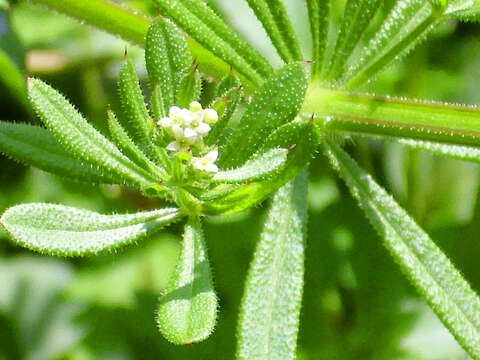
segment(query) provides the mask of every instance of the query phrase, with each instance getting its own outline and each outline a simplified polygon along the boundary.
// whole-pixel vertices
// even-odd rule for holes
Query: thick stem
[[[306,99],[302,111],[309,114],[314,114],[320,130],[350,133],[408,138],[412,138],[463,145],[480,146],[480,108],[467,106],[410,100],[399,98],[381,97],[322,88],[318,83],[313,83],[308,89]]]
[[[100,29],[120,37],[125,40],[133,43],[142,47],[145,47],[145,38],[152,19],[107,0],[30,0],[32,3],[44,5],[51,9],[67,15]],[[200,69],[205,72],[216,77],[222,76],[230,71],[230,66],[191,39],[187,39],[188,43],[193,55],[197,60]]]

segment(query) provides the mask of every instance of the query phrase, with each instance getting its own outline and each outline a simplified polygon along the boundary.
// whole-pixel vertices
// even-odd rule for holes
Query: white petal
[[[168,117],[165,117],[161,119],[157,122],[158,125],[163,127],[165,128],[169,128],[173,123],[172,119]]]
[[[200,170],[204,170],[204,166],[201,160],[202,159],[196,158],[194,157],[192,160],[192,165],[195,169]]]
[[[211,151],[204,156],[204,159],[211,163],[213,163],[217,160],[218,156],[218,149],[216,149]]]
[[[183,136],[187,139],[194,138],[198,137],[198,133],[194,130],[190,128],[186,128],[183,133]]]
[[[210,172],[218,172],[218,166],[212,163],[209,164],[205,166],[204,165],[204,170]]]
[[[166,148],[166,150],[173,151],[179,151],[181,147],[180,146],[178,142],[174,141],[170,143],[169,143]]]
[[[207,124],[203,122],[201,122],[195,129],[199,134],[203,135],[208,133],[211,129],[211,127]]]
[[[169,117],[175,117],[175,115],[177,115],[181,110],[180,108],[176,106],[172,106],[169,111]]]
[[[173,134],[176,139],[183,139],[184,137],[184,132],[183,128],[179,125],[178,124],[174,124],[171,128]]]

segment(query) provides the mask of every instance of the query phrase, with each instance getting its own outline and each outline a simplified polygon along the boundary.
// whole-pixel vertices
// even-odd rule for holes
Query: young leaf
[[[180,215],[177,209],[170,208],[125,215],[102,215],[94,212],[58,205],[38,203],[32,203],[15,206],[7,210],[0,218],[0,222],[13,237],[14,241],[21,246],[44,253],[63,256],[83,256],[117,248],[139,240],[178,219]]]
[[[331,5],[331,0],[307,0],[308,15],[309,19],[311,36],[312,36],[312,58],[313,62],[312,71],[312,75],[314,78],[320,74],[323,67],[325,50],[328,38],[330,9]]]
[[[326,150],[333,165],[339,172],[358,201],[373,225],[382,237],[385,245],[401,268],[429,305],[468,353],[475,359],[480,359],[480,300],[460,273],[443,253],[429,237],[394,200],[390,195],[375,182],[369,175],[359,168],[355,161],[336,144],[326,143]]]
[[[43,128],[26,124],[17,124],[0,121],[0,152],[25,164],[30,165],[66,178],[92,183],[104,183],[117,184],[122,183],[122,178],[98,168],[89,165],[79,161],[70,155],[47,130]]]
[[[158,309],[158,325],[161,333],[170,341],[175,344],[189,344],[203,340],[211,334],[216,322],[218,302],[214,291],[206,247],[200,221],[197,216],[189,219],[185,227],[181,254],[173,275],[165,292],[160,298]]]
[[[187,74],[181,79],[179,84],[176,96],[176,103],[179,107],[184,108],[188,108],[190,103],[199,99],[201,94],[202,84],[201,77],[195,65],[191,72]]]
[[[154,124],[150,117],[146,107],[143,95],[139,85],[138,78],[133,65],[129,60],[127,60],[121,70],[119,76],[118,85],[119,89],[120,101],[123,109],[126,122],[122,124],[126,130],[128,135],[136,142],[145,142],[150,138]]]
[[[437,8],[433,6],[430,1],[418,0],[398,0],[385,20],[380,28],[369,42],[364,51],[364,53],[345,75],[342,80],[350,90],[360,86],[371,79],[388,65],[395,60],[406,54],[425,38],[429,31],[433,29],[437,22],[442,17]]]
[[[173,21],[189,35],[204,47],[233,67],[240,74],[241,74],[256,85],[261,84],[264,78],[272,72],[272,68],[266,60],[234,31],[207,5],[203,1],[197,0],[185,0],[181,2],[174,0],[155,0],[163,15],[169,18]]]
[[[370,23],[380,4],[381,0],[347,0],[346,6],[342,22],[341,23],[339,33],[337,38],[333,57],[331,61],[331,65],[330,70],[327,76],[332,79],[337,79],[344,71],[345,64],[349,58],[364,32]]]
[[[301,64],[297,63],[293,63],[285,66],[278,71],[274,76],[264,83],[255,95],[248,107],[233,135],[220,152],[220,156],[218,163],[222,168],[238,166],[244,163],[251,155],[255,153],[269,135],[279,127],[292,120],[297,114],[303,102],[306,89],[306,78]]]
[[[281,0],[247,0],[250,7],[254,12],[256,16],[262,24],[269,37],[283,61],[286,63],[293,61],[298,61],[302,59],[302,57],[296,36],[288,17],[287,13]]]
[[[36,111],[45,125],[64,147],[69,152],[75,157],[100,169],[104,172],[118,177],[122,181],[138,185],[145,185],[157,180],[146,171],[140,168],[123,155],[114,145],[88,123],[68,102],[65,98],[50,86],[37,79],[29,79],[28,87],[29,91],[29,96]]]
[[[166,19],[158,19],[152,23],[149,29],[146,40],[145,60],[151,86],[154,90],[156,99],[161,99],[162,116],[166,116],[171,106],[175,105],[175,95],[177,92],[177,87],[183,77],[188,71],[193,60],[183,35],[176,26]]]
[[[218,98],[225,97],[232,89],[237,88],[241,85],[240,81],[233,71],[230,71],[227,75],[220,80],[216,87],[214,95],[214,98]]]
[[[295,179],[280,188],[273,198],[271,208],[249,269],[239,318],[237,355],[238,359],[259,360],[279,359],[286,360],[295,358],[295,353],[303,288],[304,258],[304,235],[307,217],[306,203],[307,185],[306,172],[304,171]]]
[[[276,174],[281,170],[287,159],[288,150],[276,148],[264,153],[255,155],[250,159],[241,167],[219,172],[213,176],[212,180],[217,182],[232,183],[242,183],[270,178]]]
[[[126,132],[118,121],[114,113],[110,109],[107,111],[108,127],[114,142],[126,156],[140,167],[146,169],[160,179],[166,180],[167,176],[165,170],[160,168],[151,161],[137,146],[128,136]]]

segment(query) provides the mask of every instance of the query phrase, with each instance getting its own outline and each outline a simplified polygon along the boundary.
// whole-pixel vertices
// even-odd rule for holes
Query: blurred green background
[[[180,347],[169,344],[157,331],[154,318],[157,297],[165,285],[178,254],[180,227],[175,227],[135,246],[95,258],[65,259],[42,256],[14,246],[0,228],[0,359],[56,360],[125,359],[233,359],[235,351],[235,330],[244,279],[265,214],[266,205],[233,217],[206,219],[206,234],[220,306],[218,326],[210,339],[200,344]],[[298,349],[298,360],[348,359],[457,360],[468,358],[403,277],[341,182],[330,169],[324,157],[320,156],[311,164],[309,201],[310,217],[307,242],[305,289]],[[26,75],[40,77],[56,87],[101,130],[105,128],[107,103],[116,106],[116,78],[126,46],[144,80],[143,51],[118,39],[27,3],[0,1],[0,120],[38,123],[25,97],[23,82]],[[478,200],[479,167],[474,164],[437,158],[422,152],[408,150],[392,141],[352,138],[346,145],[363,167],[374,175],[416,219],[451,258],[476,290],[480,290],[479,237],[480,204]],[[443,101],[480,104],[480,25],[446,22],[425,42],[364,90],[370,92]],[[66,181],[0,156],[0,212],[17,203],[39,201],[65,204],[107,213],[151,209],[155,204],[136,193],[120,187],[82,185]],[[260,26],[242,0],[209,0],[213,6],[276,65],[280,63]],[[309,36],[304,0],[288,0],[286,4],[308,57]],[[124,3],[141,12],[155,16],[156,10],[152,0],[131,0]],[[338,17],[343,3],[339,0],[336,11]],[[385,12],[392,1],[386,1]]]

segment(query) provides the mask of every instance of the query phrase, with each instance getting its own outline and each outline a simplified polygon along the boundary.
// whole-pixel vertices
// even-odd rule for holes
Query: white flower
[[[212,172],[218,172],[218,166],[214,164],[218,157],[218,150],[216,149],[211,151],[204,156],[200,158],[193,158],[192,164],[195,169],[203,171]]]
[[[167,145],[166,150],[176,152],[182,152],[189,151],[188,144],[177,141],[172,141],[174,142],[171,142]]]
[[[172,106],[169,110],[169,116],[170,118],[174,118],[179,112],[181,112],[182,109],[176,106]]]
[[[156,123],[160,126],[164,128],[170,128],[172,126],[173,122],[171,118],[169,117],[165,117],[161,119]]]

